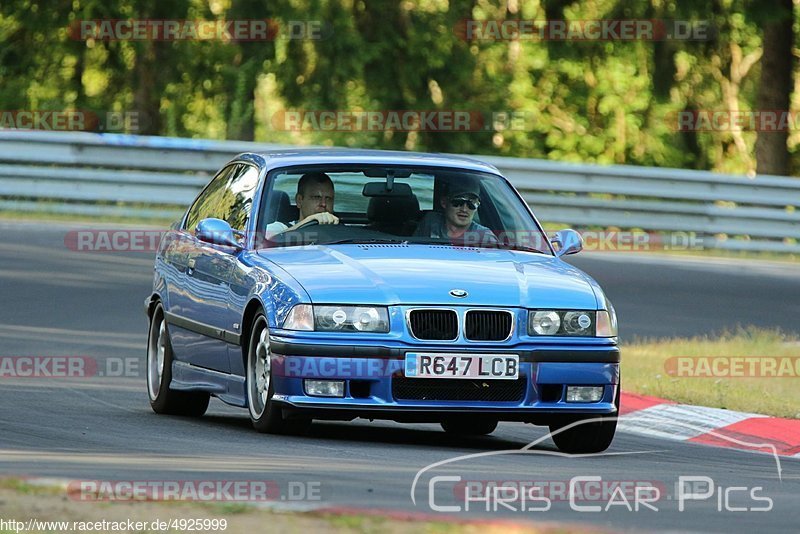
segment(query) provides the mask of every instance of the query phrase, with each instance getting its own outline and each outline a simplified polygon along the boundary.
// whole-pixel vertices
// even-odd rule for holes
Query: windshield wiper
[[[548,255],[545,251],[520,245],[504,244],[497,242],[474,244],[455,244],[448,240],[418,239],[413,240],[392,238],[350,238],[318,243],[308,243],[311,244],[326,245],[345,244],[398,244],[407,245],[412,244],[419,245],[421,244],[451,246],[474,248],[496,248],[506,250],[510,250]]]
[[[321,245],[344,244],[381,244],[379,243],[388,244],[409,244],[408,240],[395,239],[389,238],[384,239],[382,238],[351,238],[347,239],[343,239],[318,243]]]
[[[500,249],[518,251],[549,255],[548,252],[542,251],[542,250],[529,247],[526,247],[522,245],[507,244],[503,244],[498,242],[499,243],[491,243],[490,246],[494,246]]]
[[[401,244],[406,245],[410,242],[406,240],[396,239],[356,238],[343,239],[330,241],[324,241],[320,242],[314,239],[308,240],[301,240],[295,241],[291,240],[287,242],[280,240],[274,240],[268,239],[264,241],[270,245],[265,248],[276,247],[276,248],[285,247],[319,245],[323,246],[339,244]]]
[[[495,241],[475,243],[468,243],[454,242],[448,239],[415,239],[408,244],[422,244],[459,247],[472,248],[496,248],[506,250],[510,250],[535,253],[540,254],[549,255],[548,252],[533,248],[526,247],[521,245],[505,244]]]

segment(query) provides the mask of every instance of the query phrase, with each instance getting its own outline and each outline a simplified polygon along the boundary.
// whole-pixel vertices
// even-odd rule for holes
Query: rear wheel
[[[602,452],[608,449],[614,439],[619,411],[621,386],[617,385],[617,391],[615,403],[618,412],[608,415],[565,417],[556,422],[549,425],[553,441],[561,451],[571,454],[585,454]],[[587,420],[595,420],[595,421],[577,424],[569,429],[561,430],[571,424]]]
[[[301,433],[309,428],[311,421],[307,419],[289,420],[283,418],[281,407],[273,401],[274,391],[272,376],[271,356],[268,325],[264,313],[259,313],[255,318],[251,329],[247,348],[246,383],[248,407],[252,424],[257,431],[262,433],[285,434]]]
[[[441,422],[441,425],[445,432],[452,434],[466,436],[490,435],[496,428],[499,421],[493,419],[475,418],[451,418]]]
[[[159,301],[152,312],[148,337],[147,356],[147,386],[150,403],[152,408],[156,413],[197,417],[201,416],[206,412],[210,398],[209,393],[201,392],[176,391],[170,389],[173,355],[164,315],[163,306]]]

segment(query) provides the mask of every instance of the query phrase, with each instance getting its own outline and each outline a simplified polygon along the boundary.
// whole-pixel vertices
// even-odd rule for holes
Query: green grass
[[[331,526],[342,529],[346,531],[379,534],[385,531],[386,527],[385,522],[382,517],[376,517],[353,514],[355,515],[322,515],[321,517],[328,521]]]
[[[24,479],[12,478],[0,478],[0,489],[4,489],[11,490],[24,495],[29,495],[33,496],[38,495],[63,495],[63,489],[55,486],[36,485],[27,483]]]
[[[715,339],[701,337],[663,341],[637,341],[622,346],[622,385],[624,391],[664,398],[678,402],[790,418],[800,418],[800,392],[798,376],[765,377],[730,377],[720,376],[708,377],[670,376],[666,364],[670,357],[772,357],[783,358],[800,357],[800,342],[798,338],[786,335],[778,331],[750,328],[727,334]]]
[[[245,513],[251,510],[253,508],[249,505],[244,503],[233,502],[228,503],[212,503],[209,507],[225,516]]]

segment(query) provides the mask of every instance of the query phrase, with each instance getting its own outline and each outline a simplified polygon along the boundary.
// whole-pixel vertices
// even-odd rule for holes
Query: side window
[[[224,217],[219,217],[228,222],[233,229],[244,230],[252,208],[254,196],[258,182],[258,171],[254,166],[242,164],[236,171],[230,175],[227,185],[225,199],[231,203],[227,205],[227,211]]]
[[[227,184],[232,173],[234,173],[240,165],[229,165],[219,172],[191,207],[187,216],[184,229],[194,232],[198,223],[202,220],[209,217],[222,218],[226,214],[224,198]]]
[[[532,227],[532,222],[523,219],[523,213],[518,209],[512,209],[517,203],[510,196],[510,192],[505,184],[499,180],[483,180],[482,183],[486,193],[486,197],[480,209],[489,209],[493,207],[496,211],[499,218],[500,228],[492,228],[495,230],[512,232],[522,230],[528,232],[532,230],[537,232],[539,231]]]

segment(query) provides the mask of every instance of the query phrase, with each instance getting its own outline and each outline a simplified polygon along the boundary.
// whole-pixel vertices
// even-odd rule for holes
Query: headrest
[[[286,223],[297,219],[298,211],[297,207],[291,205],[288,193],[284,191],[273,190],[271,194],[271,198],[266,215],[266,219],[267,223],[278,221]]]
[[[290,201],[287,193],[283,191],[275,190],[272,192],[270,201],[267,207],[266,220],[269,223],[279,220],[278,214],[282,210],[283,206],[288,205]]]
[[[419,203],[415,194],[410,196],[384,197],[371,197],[367,211],[367,216],[370,221],[376,223],[400,223],[416,217],[419,211]]]

